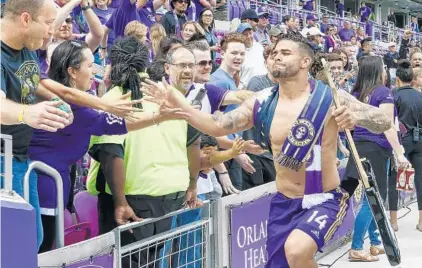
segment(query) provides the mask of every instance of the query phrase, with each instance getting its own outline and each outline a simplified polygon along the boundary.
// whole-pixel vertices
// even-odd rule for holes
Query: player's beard
[[[281,69],[279,69],[275,68],[271,73],[274,78],[287,78],[295,76],[299,71],[300,70],[299,66],[299,62],[298,64],[287,64]]]

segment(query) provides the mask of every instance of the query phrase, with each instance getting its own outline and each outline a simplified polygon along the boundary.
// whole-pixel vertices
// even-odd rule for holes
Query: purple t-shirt
[[[301,0],[302,3],[304,3],[303,8],[304,10],[313,11],[313,4],[314,0]]]
[[[121,4],[113,13],[111,17],[107,22],[106,24],[105,24],[107,28],[112,29],[114,30],[115,36],[116,38],[125,36],[124,35],[124,31],[127,24],[132,21],[136,20],[140,21],[139,14],[136,9],[136,1],[133,5],[129,0],[121,0]]]
[[[155,23],[156,23],[154,6],[153,5],[153,0],[148,0],[148,1],[145,5],[145,6],[138,10],[140,22],[142,23],[149,28]]]
[[[363,22],[371,15],[372,11],[370,7],[364,6],[366,7],[362,7],[359,9],[359,13],[361,16],[361,22]]]
[[[392,149],[390,144],[383,133],[381,134],[377,134],[369,132],[368,130],[360,127],[356,127],[354,131],[353,136],[354,140],[369,141],[376,143],[383,148]],[[370,96],[369,95],[369,100],[368,104],[373,106],[378,107],[382,104],[394,104],[394,98],[390,89],[384,86],[377,86],[374,90]],[[352,94],[356,97],[358,97],[358,93]]]
[[[122,0],[112,0],[112,1],[109,7],[115,9],[119,7]]]
[[[77,162],[88,150],[91,135],[101,136],[102,135],[115,135],[128,133],[124,119],[115,116],[106,112],[100,112],[90,108],[75,105],[71,105],[74,117],[73,123],[67,127],[54,133],[41,130],[34,129],[28,152],[31,160],[43,162],[57,170],[62,177],[63,184],[64,204],[67,204],[70,189],[69,170],[69,166]],[[38,187],[40,206],[44,208],[56,208],[56,193],[54,181],[48,176],[37,171],[38,177]]]
[[[339,36],[342,41],[350,41],[352,37],[356,35],[353,29],[342,29],[341,31],[340,29]]]

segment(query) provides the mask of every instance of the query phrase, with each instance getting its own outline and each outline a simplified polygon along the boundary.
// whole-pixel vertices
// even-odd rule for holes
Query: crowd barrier
[[[156,223],[164,219],[173,219],[189,210],[183,209],[156,219],[150,219],[118,227],[111,232],[79,243],[64,247],[60,247],[63,240],[63,221],[59,220],[57,249],[49,252],[38,255],[38,265],[35,257],[30,264],[31,256],[36,256],[36,249],[32,247],[25,247],[29,238],[24,236],[26,230],[34,230],[35,220],[35,214],[32,207],[32,219],[25,221],[12,215],[8,215],[9,223],[5,225],[2,219],[2,234],[16,233],[16,227],[20,231],[21,239],[12,239],[16,246],[10,246],[12,240],[8,239],[7,243],[3,243],[2,255],[10,257],[2,259],[2,267],[15,267],[7,262],[5,266],[6,259],[16,263],[16,259],[9,256],[25,256],[20,259],[26,261],[25,268],[37,267],[42,268],[52,267],[71,268],[93,267],[100,268],[121,268],[123,259],[140,259],[143,255],[144,263],[138,263],[135,267],[184,268],[241,268],[264,267],[267,257],[266,246],[268,217],[271,199],[277,192],[275,181],[249,190],[243,191],[239,194],[227,196],[212,202],[206,202],[201,210],[201,220],[174,228],[166,232],[155,235],[127,245],[122,245],[121,241],[122,233]],[[355,217],[359,210],[362,199],[362,187],[358,188],[350,199],[344,221],[332,235],[321,253],[316,254],[317,260],[350,241]],[[50,174],[57,179],[59,175],[51,168],[40,162],[33,162],[30,166],[30,170],[37,169]],[[416,199],[415,193],[400,192],[399,207],[405,207]],[[6,166],[1,174],[10,174],[11,161],[5,161]],[[5,142],[5,148],[10,148],[11,137],[1,138],[10,142]],[[28,176],[25,176],[25,188],[27,188]],[[2,243],[7,239],[7,235],[2,235]],[[4,213],[5,206],[3,202],[0,208]],[[2,192],[0,198],[4,202],[5,197]],[[150,256],[151,248],[155,252],[154,256]],[[177,265],[184,258],[183,265]],[[60,182],[56,185],[60,191]],[[25,197],[29,196],[26,189]],[[61,203],[58,210],[63,208]]]

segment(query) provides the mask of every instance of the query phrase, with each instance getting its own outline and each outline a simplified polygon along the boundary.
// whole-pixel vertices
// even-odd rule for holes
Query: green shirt
[[[110,136],[92,137],[90,147],[95,144],[108,143],[119,144],[124,145],[124,158],[126,171],[125,192],[126,195],[138,195],[161,196],[176,192],[184,191],[188,188],[189,182],[189,173],[187,151],[187,135],[188,125],[186,121],[180,120],[172,120],[131,132],[123,136]],[[98,194],[96,187],[97,174],[100,166],[98,162],[92,159],[87,182],[87,190],[94,195]],[[115,87],[108,92],[103,98],[111,98],[116,99],[122,94],[120,87]],[[143,109],[147,112],[157,112],[159,107],[155,104],[150,102],[143,102]],[[106,192],[111,194],[110,188],[106,185]]]

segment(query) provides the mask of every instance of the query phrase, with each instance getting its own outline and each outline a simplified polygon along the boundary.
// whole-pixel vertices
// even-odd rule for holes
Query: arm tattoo
[[[366,129],[374,133],[382,133],[386,131],[391,128],[392,124],[391,120],[382,110],[377,107],[366,104],[361,102],[346,92],[341,89],[338,93],[340,104],[348,107],[355,115],[357,119],[357,125]]]
[[[252,121],[252,113],[249,109],[244,107],[241,107],[237,109],[227,113],[226,114],[212,115],[213,120],[216,121],[219,126],[225,129],[235,132],[246,130],[250,125]]]

